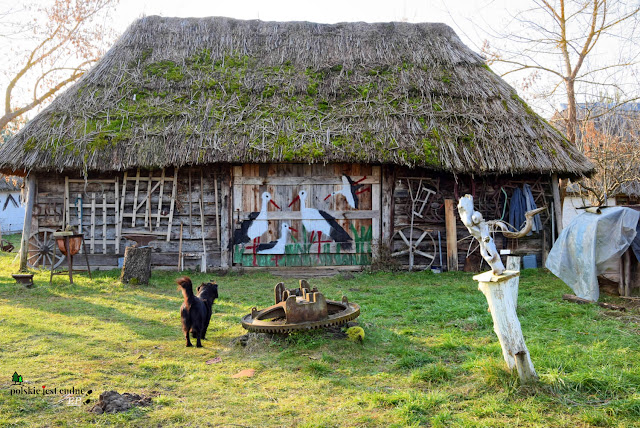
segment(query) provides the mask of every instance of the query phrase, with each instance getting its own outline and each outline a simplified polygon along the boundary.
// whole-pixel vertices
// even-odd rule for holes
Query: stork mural
[[[298,185],[277,178],[271,178],[277,183],[269,184],[270,179],[266,178],[261,184],[242,185],[242,192],[258,192],[271,185],[270,192],[261,192],[260,211],[253,211],[256,193],[235,193],[238,218],[231,242],[234,263],[246,266],[296,266],[363,265],[370,264],[372,252],[372,225],[360,215],[350,216],[349,212],[353,210],[371,210],[371,202],[360,195],[372,190],[370,185],[362,183],[368,176],[351,177],[344,173],[337,183],[334,179],[315,178],[316,183],[300,191]],[[272,194],[282,196],[288,194],[294,197],[287,207],[280,207],[272,198]],[[342,195],[346,203],[330,211],[328,199]],[[346,226],[336,219],[351,219]],[[327,195],[327,186],[333,187],[333,192]],[[276,207],[279,211],[269,210],[269,205]],[[298,221],[303,229],[298,233]],[[332,183],[322,183],[324,179]]]
[[[339,243],[341,249],[346,250],[351,249],[353,240],[349,234],[337,223],[336,219],[325,211],[307,207],[306,204],[307,192],[302,189],[289,205],[290,208],[296,201],[300,200],[300,210],[302,219],[302,223],[307,233],[311,233],[310,243],[314,241],[314,233],[317,233],[318,253],[320,255],[320,247],[322,243],[322,233],[326,236],[330,236],[333,241]]]

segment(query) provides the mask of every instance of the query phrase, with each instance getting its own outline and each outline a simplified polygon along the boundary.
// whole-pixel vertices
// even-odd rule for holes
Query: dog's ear
[[[191,287],[192,285],[191,281],[189,277],[185,276],[176,280],[177,284],[182,287]]]

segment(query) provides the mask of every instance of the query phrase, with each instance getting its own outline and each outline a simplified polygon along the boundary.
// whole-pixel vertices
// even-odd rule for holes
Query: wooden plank
[[[237,222],[244,220],[239,218],[240,212],[244,211],[242,206],[243,190],[243,186],[238,183],[242,178],[243,171],[241,165],[232,167],[233,186],[232,203],[231,220],[231,224],[232,234],[234,229],[238,226]],[[248,211],[245,218],[248,218]]]
[[[200,169],[200,197],[199,201],[201,230],[202,246],[203,255],[202,260],[203,260],[201,268],[201,272],[207,272],[207,252],[205,238],[204,208],[203,196],[204,190],[204,181],[203,176],[202,169]]]
[[[69,177],[65,176],[64,202],[64,210],[65,216],[63,220],[63,228],[64,230],[69,223],[70,219],[70,204],[69,181]]]
[[[188,192],[189,220],[189,233],[191,236],[192,232],[192,170],[190,167],[188,170]]]
[[[157,218],[156,229],[159,229],[160,227],[162,207],[162,201],[164,192],[165,174],[165,169],[163,168],[161,173],[160,190],[158,201],[158,209]]]
[[[103,223],[103,254],[107,254],[107,238],[106,240],[107,232],[107,199],[106,194],[102,194],[102,201]],[[117,190],[117,186],[116,184],[116,188]]]
[[[221,179],[220,197],[221,199],[220,224],[219,230],[221,238],[220,243],[221,263],[220,267],[224,269],[228,269],[232,262],[231,259],[231,252],[229,251],[229,247],[232,231],[233,233],[233,225],[231,219],[231,201],[230,186],[226,184],[232,182],[225,179]]]
[[[31,233],[33,211],[36,195],[36,176],[32,173],[30,173],[26,181],[26,205],[22,237],[21,236],[20,259],[20,264],[19,268],[21,272],[27,270],[28,244]]]
[[[121,230],[120,202],[119,189],[119,181],[117,176],[116,180],[115,191],[115,209],[116,227],[116,231],[115,254],[119,254],[120,250]],[[125,180],[127,175],[125,171]]]
[[[552,174],[551,179],[551,184],[553,197],[555,216],[555,225],[558,236],[563,229],[562,218],[562,206],[560,198],[559,187],[559,182],[557,174]],[[552,237],[552,242],[555,242],[556,237]]]
[[[152,184],[152,180],[153,172],[149,170],[149,175],[147,185],[147,195],[145,207],[144,226],[145,228],[149,227],[149,231],[152,231],[151,220],[151,200]]]
[[[217,244],[220,245],[221,238],[220,223],[219,199],[218,190],[218,179],[217,172],[214,172],[214,195],[216,215],[216,223],[217,235],[216,233],[217,239]]]
[[[133,212],[131,228],[136,226],[136,216],[138,205],[139,181],[140,183],[140,168],[138,168],[137,171],[135,179],[135,186],[133,202]]]
[[[395,181],[394,180],[394,174],[393,169],[387,166],[383,168],[382,184],[381,219],[381,234],[382,242],[389,247],[394,232],[393,227],[393,204],[394,200],[393,195]]]
[[[67,177],[65,182],[72,183],[80,183],[84,184],[89,183],[113,183],[117,182],[117,179],[86,179],[88,180],[82,179],[71,179]]]
[[[175,200],[177,191],[177,187],[178,173],[179,169],[176,167],[174,170],[173,184],[170,203],[170,207],[168,224],[166,241],[170,241],[172,225],[174,210]]]
[[[341,176],[316,176],[302,176],[280,177],[241,177],[233,184],[242,185],[258,186],[271,185],[297,186],[314,185],[342,185],[342,181]],[[364,180],[359,184],[375,184],[379,182],[379,177],[369,176]],[[309,169],[309,174],[311,174],[311,170]],[[241,170],[243,168],[237,167]]]
[[[91,214],[90,237],[90,253],[93,254],[95,253],[95,221],[96,207],[95,192],[91,192]]]
[[[380,214],[381,212],[381,166],[372,166],[372,177],[377,178],[378,182],[374,184],[371,184],[371,205],[372,211],[376,211],[378,214],[371,217],[372,236],[371,245],[372,257],[377,258],[379,254],[379,248],[381,232],[380,228],[381,222]]]
[[[375,218],[379,218],[380,211],[378,210],[339,211],[326,210],[326,212],[338,220],[369,220]],[[270,221],[289,220],[301,220],[301,216],[300,211],[269,211],[268,215]],[[247,219],[251,211],[238,212],[237,210],[234,214],[242,221]]]
[[[449,271],[457,271],[458,269],[457,233],[455,211],[454,213],[455,201],[452,199],[445,199],[445,222],[446,232],[447,254],[447,265]]]

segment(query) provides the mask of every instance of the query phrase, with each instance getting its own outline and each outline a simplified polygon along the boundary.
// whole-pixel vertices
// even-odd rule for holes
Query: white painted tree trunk
[[[519,271],[506,271],[501,275],[495,275],[490,271],[472,277],[479,282],[479,290],[483,292],[487,300],[494,324],[494,330],[497,335],[502,348],[504,358],[510,370],[516,369],[522,382],[528,383],[538,379],[522,334],[521,326],[517,317],[515,301],[517,297],[517,288],[519,281]]]
[[[506,288],[511,290],[512,297],[513,299],[514,307],[517,308],[518,295],[519,283],[519,276],[511,278],[512,279],[508,280],[510,283],[506,285]],[[506,270],[511,271],[515,271],[519,272],[521,264],[521,257],[515,256],[507,256]]]

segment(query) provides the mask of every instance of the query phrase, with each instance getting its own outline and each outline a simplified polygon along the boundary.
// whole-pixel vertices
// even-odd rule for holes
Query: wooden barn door
[[[374,248],[380,237],[380,204],[381,178],[380,167],[354,164],[316,165],[288,164],[270,164],[258,165],[253,164],[233,167],[232,223],[234,229],[239,230],[243,221],[249,221],[250,213],[261,211],[262,192],[269,192],[281,210],[269,205],[268,212],[268,229],[260,238],[261,243],[276,241],[280,236],[282,222],[286,222],[298,232],[291,233],[281,254],[259,254],[252,242],[245,244],[232,243],[234,264],[244,266],[330,266],[367,265],[371,263]],[[304,230],[299,201],[290,207],[290,203],[301,190],[307,191],[306,207],[325,211],[346,231],[351,239],[351,249],[345,249],[343,245],[333,241],[329,236],[323,235],[319,243],[317,234]],[[358,208],[350,206],[343,194],[337,194],[327,198],[328,194],[343,189],[343,174],[358,184]]]

